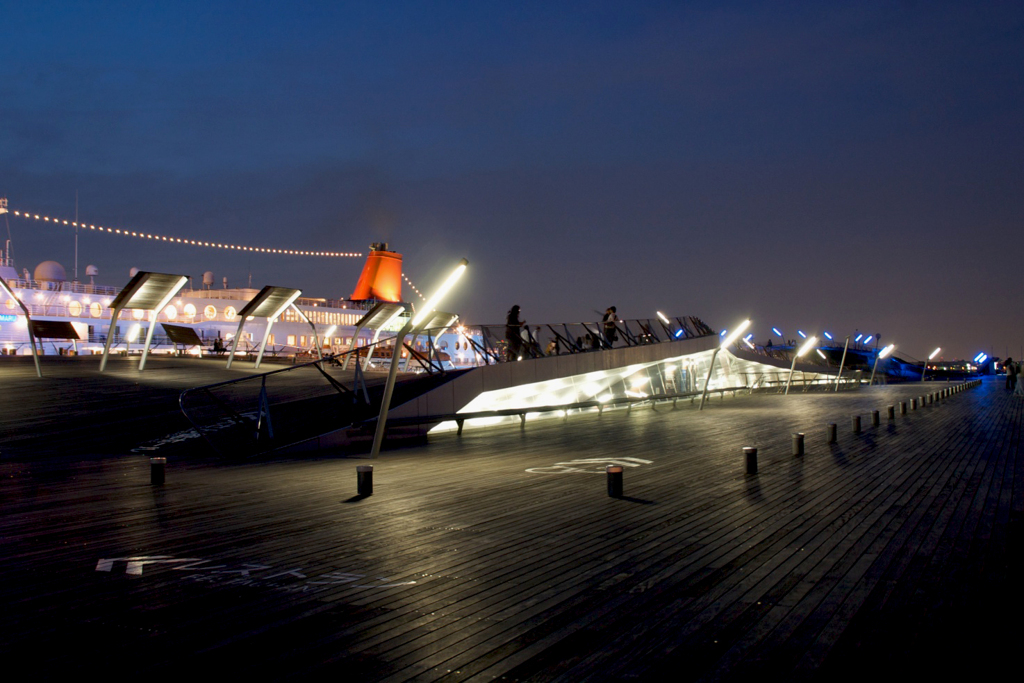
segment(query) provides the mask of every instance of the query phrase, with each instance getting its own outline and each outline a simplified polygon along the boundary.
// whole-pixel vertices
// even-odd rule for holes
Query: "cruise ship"
[[[217,287],[214,272],[205,272],[198,288],[190,281],[161,311],[123,310],[116,322],[111,320],[113,302],[122,288],[94,283],[98,271],[93,265],[85,268],[89,282],[68,281],[64,266],[53,260],[40,262],[32,271],[15,267],[9,240],[0,254],[0,276],[8,286],[0,289],[0,355],[31,355],[32,349],[25,309],[33,322],[60,321],[70,323],[78,339],[37,339],[38,354],[102,354],[109,335],[113,334],[111,353],[131,354],[139,351],[151,323],[156,325],[149,353],[202,354],[235,348],[234,338],[240,322],[239,313],[259,292],[258,288],[230,288],[225,277]],[[274,321],[263,354],[263,360],[315,358],[320,354],[336,354],[372,343],[375,330],[363,328],[354,341],[359,320],[380,302],[402,302],[402,255],[390,249],[387,243],[373,243],[353,293],[347,300],[301,296]],[[462,328],[428,339],[418,339],[413,347],[423,351],[432,343],[441,362],[477,363],[476,353],[446,354],[437,348],[466,349],[466,336],[473,333]],[[237,345],[236,354],[251,355],[258,352],[268,320],[256,318],[247,322]],[[191,327],[202,343],[188,347],[174,343],[163,328],[163,324]],[[382,348],[374,352],[374,364],[387,364],[391,356],[386,337],[402,327],[408,316],[399,316],[382,330]]]

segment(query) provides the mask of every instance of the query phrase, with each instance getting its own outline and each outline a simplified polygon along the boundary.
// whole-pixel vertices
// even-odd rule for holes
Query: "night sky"
[[[1024,4],[1017,2],[602,3],[278,2],[73,3],[0,1],[0,191],[13,209],[73,219],[77,191],[80,220],[107,226],[264,247],[365,252],[372,241],[385,240],[405,256],[405,271],[420,289],[429,289],[463,256],[471,267],[448,307],[469,323],[498,323],[516,302],[529,323],[591,320],[613,303],[622,318],[691,314],[719,329],[751,316],[760,343],[774,324],[786,332],[879,333],[905,356],[921,358],[940,345],[943,357],[1020,356],[1024,339],[1024,219]],[[98,265],[100,283],[122,286],[131,267],[200,276],[208,269],[234,286],[298,286],[309,296],[350,296],[363,260],[257,255],[163,244],[86,232],[80,235],[79,273]],[[11,217],[8,223],[19,270],[50,258],[74,270],[73,230]]]

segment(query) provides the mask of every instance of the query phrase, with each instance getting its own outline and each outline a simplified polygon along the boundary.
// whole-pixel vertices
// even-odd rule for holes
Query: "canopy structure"
[[[322,359],[322,352],[315,327],[300,309],[294,306],[294,302],[301,294],[301,290],[267,285],[258,294],[239,311],[240,320],[227,361],[226,367],[230,368],[246,321],[250,317],[262,317],[267,319],[267,324],[255,364],[256,369],[260,366],[270,332],[274,322],[290,305],[313,329],[313,337],[318,353]]]
[[[374,330],[374,334],[363,365],[363,370],[367,370],[381,332],[403,313],[408,310],[408,304],[397,302],[380,302],[375,305],[357,322],[350,346],[344,362],[342,368],[347,369],[349,361],[358,342],[360,332],[364,329]]]
[[[417,326],[412,329],[409,334],[412,336],[411,346],[415,347],[416,341],[419,336],[423,334],[427,336],[428,344],[433,352],[433,344],[430,338],[439,336],[453,324],[458,320],[458,315],[452,313],[439,311],[435,311],[430,314]],[[408,370],[409,361],[412,359],[411,352],[409,356],[406,360],[404,370]]]
[[[41,340],[46,339],[56,339],[71,340],[74,346],[75,354],[78,350],[77,343],[81,337],[71,322],[63,321],[41,320],[34,320],[29,323],[29,328],[31,332],[31,336]]]
[[[15,294],[13,290],[4,278],[0,277],[0,289],[19,305],[23,311],[26,318],[26,322],[30,330],[32,329],[32,322],[28,308]],[[35,342],[35,335],[31,334],[29,336],[37,377],[41,378],[41,369]],[[1,208],[5,208],[7,204],[3,204]],[[0,212],[5,214],[6,210]]]
[[[181,344],[186,347],[198,346],[200,350],[200,357],[202,354],[202,347],[203,343],[193,327],[163,323],[162,327],[174,345]]]
[[[142,310],[154,312],[148,329],[139,367],[140,371],[144,369],[156,324],[156,317],[185,284],[188,280],[188,276],[140,271],[130,281],[115,298],[110,305],[112,311],[110,328],[107,335],[100,371],[104,371],[115,332],[117,321],[121,310]]]

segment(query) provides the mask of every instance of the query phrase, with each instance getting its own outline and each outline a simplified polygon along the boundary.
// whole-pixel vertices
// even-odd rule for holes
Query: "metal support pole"
[[[230,369],[234,356],[237,350],[242,331],[245,323],[245,317],[241,315],[241,317],[232,345],[226,364],[226,369]]]
[[[386,422],[398,369],[397,359],[393,355],[383,396],[370,457],[375,459],[379,454],[385,431]],[[410,319],[399,332],[395,339],[395,354],[401,348],[405,337],[412,328],[412,319]]]
[[[268,318],[266,327],[255,364],[255,368],[259,368],[262,360],[273,323],[273,319]]]
[[[797,356],[795,352],[794,353],[793,362],[792,360],[791,368],[787,382],[785,393],[783,394],[788,395],[789,390],[791,385],[793,373],[794,373],[796,360],[797,360]]]
[[[843,369],[844,366],[850,339],[851,338],[847,334],[842,357],[837,376],[835,388],[835,392],[838,392],[840,382]]]
[[[711,358],[710,364],[704,387],[701,395],[701,399],[698,410],[702,410],[708,390],[709,384],[714,368],[715,361],[720,350],[720,347],[716,347]]]

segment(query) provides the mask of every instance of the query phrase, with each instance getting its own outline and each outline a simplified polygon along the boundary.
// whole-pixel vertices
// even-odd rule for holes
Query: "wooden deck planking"
[[[843,434],[850,407],[864,413],[867,396],[824,396],[828,409],[803,406],[795,415],[765,407],[771,396],[716,401],[710,419],[686,409],[628,416],[623,411],[527,425],[525,432],[504,428],[440,439],[423,450],[389,453],[377,463],[378,496],[349,504],[354,485],[351,462],[297,462],[217,467],[199,463],[168,471],[175,493],[155,502],[150,488],[136,483],[136,507],[109,508],[104,500],[124,495],[124,486],[106,472],[95,472],[39,505],[27,504],[16,494],[15,534],[5,524],[3,544],[24,547],[22,572],[54,556],[53,544],[68,537],[106,549],[158,548],[161,554],[204,557],[224,562],[271,558],[275,567],[332,563],[421,582],[389,594],[349,587],[287,598],[267,588],[183,585],[170,570],[153,570],[125,597],[123,576],[105,575],[91,587],[52,587],[45,575],[28,582],[31,603],[77,600],[84,611],[161,594],[178,613],[172,633],[192,645],[178,630],[203,629],[211,596],[221,595],[214,621],[225,624],[259,615],[259,623],[209,639],[204,662],[261,652],[281,671],[312,672],[330,667],[361,672],[366,680],[457,679],[479,676],[595,678],[655,673],[696,652],[703,664],[688,671],[715,676],[799,666],[800,657],[813,673],[884,582],[921,581],[934,593],[946,569],[973,558],[974,536],[986,523],[995,535],[1014,500],[1015,447],[1004,447],[990,466],[983,451],[970,450],[973,465],[960,464],[963,440],[946,442],[943,455],[923,458],[912,440],[942,423],[972,420],[967,392],[874,429],[866,422],[863,436]],[[616,434],[636,440],[613,454],[653,459],[655,464],[626,472],[626,493],[637,499],[617,501],[604,497],[602,475],[527,475],[522,469],[587,456],[610,457],[607,445]],[[759,476],[743,476],[739,449],[751,439],[763,449]],[[787,451],[789,429],[807,431],[807,455],[797,463]],[[91,549],[62,550],[59,563],[95,564]],[[840,425],[840,446],[825,447],[822,414]],[[996,445],[1020,436],[1018,421],[992,437]],[[160,506],[175,510],[158,534],[152,528]],[[50,494],[51,486],[35,484],[20,491]],[[919,552],[932,553],[923,568],[912,561]],[[66,523],[69,528],[37,534],[32,530]],[[686,434],[657,423],[676,421]],[[101,509],[82,523],[83,512]],[[310,638],[293,634],[311,628]]]

